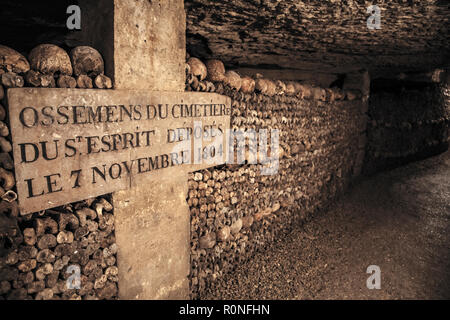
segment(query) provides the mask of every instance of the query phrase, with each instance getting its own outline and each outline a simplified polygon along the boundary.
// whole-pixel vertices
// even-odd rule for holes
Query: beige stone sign
[[[207,93],[152,92],[144,91],[58,89],[9,89],[8,95],[16,177],[21,213],[31,213],[141,185],[160,183],[175,174],[175,170],[193,171],[222,164],[226,161],[226,131],[230,126],[231,101],[228,97]]]

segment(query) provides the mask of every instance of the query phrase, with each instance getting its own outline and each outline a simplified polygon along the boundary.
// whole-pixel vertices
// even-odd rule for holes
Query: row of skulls
[[[199,59],[191,56],[186,63],[187,78],[187,83],[191,85],[196,82],[216,83],[221,82],[228,86],[232,89],[247,94],[258,92],[268,96],[275,96],[279,95],[296,96],[302,99],[311,99],[325,101],[352,100],[357,100],[362,98],[362,93],[358,90],[342,90],[338,88],[320,88],[296,81],[283,81],[279,80],[275,81],[265,78],[261,74],[257,74],[254,79],[248,76],[241,77],[237,72],[230,70],[227,71],[222,61],[214,59],[208,60],[204,63]]]
[[[23,87],[26,83],[32,86],[39,87],[54,87],[56,86],[64,88],[92,88],[95,84],[95,88],[108,89],[112,87],[112,81],[108,77],[104,75],[104,61],[100,53],[94,48],[87,46],[81,46],[73,48],[69,54],[63,49],[55,45],[49,44],[41,44],[31,50],[27,58],[15,50],[6,46],[0,45],[0,75],[2,78],[2,84],[6,87]],[[26,76],[24,80],[22,76]]]

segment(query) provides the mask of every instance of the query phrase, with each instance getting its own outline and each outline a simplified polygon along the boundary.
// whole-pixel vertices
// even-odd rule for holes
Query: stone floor
[[[438,156],[368,178],[356,185],[327,211],[319,213],[309,222],[293,231],[287,239],[281,239],[263,254],[259,254],[232,274],[219,281],[216,289],[211,289],[201,299],[430,299],[450,299],[450,151]],[[369,265],[378,265],[381,269],[381,290],[367,290],[366,281],[369,276],[366,272]]]

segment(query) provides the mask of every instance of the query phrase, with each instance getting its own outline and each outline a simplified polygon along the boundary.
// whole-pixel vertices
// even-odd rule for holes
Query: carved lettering
[[[20,207],[23,213],[30,213],[125,189],[136,183],[148,183],[154,180],[171,178],[170,170],[197,170],[225,163],[225,132],[230,126],[231,103],[229,98],[214,94],[196,93],[171,93],[131,92],[108,90],[28,89],[12,89],[8,91],[18,193]]]

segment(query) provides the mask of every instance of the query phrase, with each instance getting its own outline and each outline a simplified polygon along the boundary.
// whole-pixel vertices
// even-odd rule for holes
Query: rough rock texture
[[[375,1],[349,0],[318,1],[306,0],[227,0],[223,1],[201,0],[186,0],[185,4],[187,13],[187,43],[192,55],[207,58],[213,57],[222,59],[226,65],[245,66],[261,65],[275,69],[284,68],[334,72],[343,72],[365,68],[373,73],[377,72],[401,70],[429,70],[435,67],[448,65],[449,49],[449,11],[447,1],[432,0],[428,1]],[[368,30],[367,25],[367,7],[378,2],[381,9],[381,30]]]
[[[185,37],[185,19],[182,0],[158,1],[136,1],[132,3],[122,0],[115,0],[114,5],[114,23],[115,27],[114,40],[114,75],[117,88],[124,89],[138,89],[160,91],[183,91],[184,79],[183,75],[186,50]],[[130,57],[134,57],[133,62],[129,62]]]
[[[419,158],[423,158],[447,149],[449,136],[448,132],[450,125],[450,98],[449,89],[446,85],[407,82],[401,81],[389,81],[385,79],[372,82],[372,92],[369,101],[369,117],[367,150],[364,168],[364,173],[369,174],[375,173],[380,170],[397,166]]]

